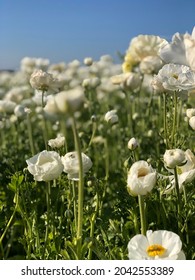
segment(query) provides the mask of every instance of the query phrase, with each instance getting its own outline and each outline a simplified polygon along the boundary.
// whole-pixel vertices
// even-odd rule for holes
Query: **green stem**
[[[176,144],[176,137],[175,133],[176,135],[177,121],[177,94],[178,93],[174,92],[174,112],[173,121],[172,134],[171,139],[172,149]]]
[[[18,195],[18,191],[15,195],[16,202],[14,210],[7,224],[5,229],[0,238],[0,246],[2,253],[3,256],[4,254],[4,252],[2,243],[5,236],[9,228],[10,227],[16,213],[18,206],[19,202]]]
[[[189,244],[189,235],[188,224],[186,220],[186,227],[185,225],[186,231],[186,243]],[[183,186],[183,191],[184,195],[185,207],[187,204],[187,197],[186,188],[187,187]]]
[[[167,150],[169,146],[168,142],[167,129],[167,104],[166,93],[164,93],[163,96],[163,103],[164,107],[163,105],[164,111],[164,116],[163,120],[164,128],[164,136],[166,148]]]
[[[180,231],[182,227],[181,216],[181,200],[179,188],[178,178],[177,169],[175,166],[174,171],[175,187],[177,199],[177,216],[178,226],[179,234],[180,236]]]
[[[32,127],[31,122],[30,115],[31,114],[27,113],[27,122],[28,134],[29,140],[31,151],[32,156],[35,155],[34,143],[33,140]]]
[[[144,196],[140,195],[138,195],[138,199],[139,207],[140,214],[141,228],[141,234],[146,235],[146,222],[145,209]]]
[[[83,168],[82,157],[80,140],[78,134],[76,126],[76,123],[74,115],[72,115],[72,128],[73,130],[75,147],[78,155],[79,169],[79,175],[78,194],[78,216],[77,235],[77,245],[78,243],[77,252],[79,259],[81,255],[82,240],[82,236],[83,218],[83,209],[84,191],[84,187]]]
[[[74,219],[75,224],[75,228],[76,230],[78,225],[77,220],[77,207],[76,192],[76,183],[74,180],[72,186],[73,198],[72,196],[73,204]]]
[[[105,180],[107,181],[109,177],[109,154],[108,143],[108,139],[105,139],[104,143],[105,153],[105,174],[106,172],[105,176]]]
[[[46,198],[47,212],[46,227],[45,235],[44,248],[42,256],[42,258],[44,261],[46,249],[48,244],[49,226],[50,222],[50,203],[51,189],[50,182],[51,181],[47,182],[46,194]]]
[[[43,134],[45,146],[46,151],[48,147],[48,133],[47,124],[44,113],[44,104],[45,106],[44,101],[44,91],[42,91],[42,110],[43,126]]]
[[[99,211],[99,196],[97,192],[96,197],[97,197],[96,200],[96,204],[95,211],[92,216],[91,221],[90,233],[90,237],[93,243],[93,239],[95,230],[95,223],[97,215]],[[92,258],[92,249],[90,246],[88,254],[88,260],[91,260]]]
[[[127,118],[127,122],[130,132],[131,138],[134,134],[133,128],[132,113],[132,104],[130,100],[131,92],[125,91],[126,100],[126,104]]]

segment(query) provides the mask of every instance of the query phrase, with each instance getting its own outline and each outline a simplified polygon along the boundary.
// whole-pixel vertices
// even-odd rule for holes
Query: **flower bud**
[[[116,110],[110,110],[112,111],[108,111],[105,115],[105,121],[107,121],[109,123],[114,124],[118,123],[118,115],[116,114]]]
[[[128,149],[133,150],[135,150],[139,145],[138,141],[134,138],[134,137],[130,139],[128,143]]]
[[[167,168],[173,169],[177,166],[180,166],[185,163],[186,159],[185,154],[185,152],[180,149],[172,149],[170,150],[166,150],[166,151],[163,157],[164,161],[165,164]]]
[[[83,63],[87,66],[91,66],[93,63],[93,59],[90,57],[86,57],[83,62],[85,62]]]

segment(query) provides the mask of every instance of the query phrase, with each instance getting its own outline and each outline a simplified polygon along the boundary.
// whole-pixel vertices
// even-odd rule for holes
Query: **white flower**
[[[93,63],[93,59],[90,57],[86,57],[83,62],[85,62],[83,63],[87,66],[91,66]]]
[[[16,117],[21,118],[26,116],[27,114],[26,109],[27,109],[25,106],[21,105],[17,105],[14,110],[14,115],[15,113]]]
[[[62,162],[64,166],[64,172],[68,173],[68,179],[76,181],[80,180],[79,179],[79,164],[78,155],[76,151],[75,151],[65,154],[65,156],[61,157]],[[82,153],[81,155],[82,157],[83,171],[83,175],[84,177],[86,172],[87,173],[92,166],[92,162],[91,160],[86,154]]]
[[[55,91],[53,92],[57,92],[59,87],[59,81],[54,78],[53,78],[52,74],[45,72],[40,69],[39,70],[35,70],[31,75],[30,79],[30,83],[32,87],[32,88],[43,91],[48,91],[49,89]]]
[[[135,162],[131,167],[128,173],[127,184],[127,188],[130,194],[134,196],[141,195],[145,195],[151,191],[155,185],[156,183],[156,171],[154,171],[152,167],[145,161],[144,160],[140,160],[140,161]]]
[[[167,43],[166,40],[163,39],[158,36],[150,35],[138,35],[138,36],[133,38],[130,43],[129,50],[128,48],[127,53],[132,53],[136,58],[139,61],[143,60],[145,57],[150,56],[154,56],[158,55],[158,53],[161,47]]]
[[[195,117],[195,108],[190,108],[186,110],[186,116],[189,118],[193,117],[194,115]]]
[[[71,113],[76,111],[79,110],[85,99],[84,93],[82,88],[81,87],[77,87],[75,88],[70,90],[64,91],[59,92],[54,98],[57,110],[61,113],[71,112]]]
[[[163,64],[162,60],[157,56],[148,56],[144,58],[141,62],[139,68],[140,66],[140,71],[145,74],[159,73],[157,72],[159,71],[161,67],[162,69]]]
[[[195,116],[192,116],[189,120],[189,124],[192,129],[195,130]]]
[[[119,123],[118,122],[118,115],[116,114],[116,110],[112,110],[110,111],[109,111],[106,113],[104,118],[106,122],[113,124]]]
[[[192,182],[195,178],[195,157],[193,153],[189,149],[185,151],[185,164],[181,165],[182,166],[177,166],[178,182],[180,190],[182,190],[182,188],[184,184]],[[167,187],[165,191],[165,193],[169,193],[173,188],[174,190],[175,183],[175,179],[173,175],[169,176],[170,183]],[[175,172],[171,169],[167,169],[172,173],[174,173]]]
[[[173,169],[177,166],[180,166],[185,163],[186,159],[184,151],[183,151],[180,149],[169,149],[171,150],[166,150],[163,157],[164,161],[165,164],[167,168],[172,169]]]
[[[48,141],[48,145],[52,148],[60,148],[64,146],[65,142],[65,137],[61,135],[58,135],[55,139],[51,139]]]
[[[128,73],[124,73],[117,75],[111,77],[111,82],[115,85],[119,85],[123,88],[125,88],[133,91],[139,87],[141,83],[141,78],[140,74],[132,72],[126,72]]]
[[[4,100],[0,100],[0,114],[1,112],[4,113],[13,113],[15,108],[17,104],[15,102]]]
[[[187,34],[181,34],[177,33],[173,35],[172,42],[168,43],[161,47],[160,51],[159,49],[159,54],[162,59],[167,63],[173,63],[180,64],[188,66],[193,70],[195,70],[195,26],[192,32],[192,35],[185,33]]]
[[[94,89],[101,84],[101,82],[99,78],[98,77],[94,77],[92,78],[87,78],[83,80],[82,85],[85,89],[86,88]]]
[[[167,41],[163,39],[158,36],[150,35],[137,35],[139,36],[133,38],[130,43],[129,47],[126,53],[122,67],[123,68],[123,72],[130,72],[136,64],[140,63],[143,59],[149,56],[157,56],[160,49],[163,45],[167,44]]]
[[[128,142],[128,149],[133,150],[135,150],[139,145],[138,141],[133,137],[134,138],[131,138]]]
[[[162,68],[158,73],[159,74],[155,75],[153,80],[152,85],[157,88],[162,88],[162,91],[169,90],[173,91],[180,90],[189,90],[195,88],[195,72],[191,71],[190,68],[184,65],[169,64],[165,64]]]
[[[62,162],[58,153],[53,151],[47,151],[45,150],[26,160],[28,167],[27,167],[29,172],[34,176],[34,180],[37,181],[49,181],[55,179],[57,179],[61,174],[63,170],[63,166]]]
[[[148,230],[145,236],[141,234],[138,234],[131,239],[128,244],[128,255],[130,260],[177,260],[181,259],[185,260],[185,256],[182,250],[182,243],[180,237],[175,233],[170,231],[164,230],[158,230],[153,232],[150,230]]]

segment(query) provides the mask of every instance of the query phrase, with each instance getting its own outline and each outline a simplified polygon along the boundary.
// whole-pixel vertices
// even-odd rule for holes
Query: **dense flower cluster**
[[[25,258],[88,259],[114,258],[144,260],[176,260],[194,257],[194,211],[195,149],[194,144],[195,114],[195,28],[191,34],[174,34],[171,43],[155,35],[139,35],[131,40],[122,63],[115,64],[110,55],[104,55],[97,61],[88,56],[82,62],[75,60],[68,63],[62,62],[51,65],[48,59],[23,57],[19,71],[0,73],[0,195],[0,217],[2,228],[0,255],[5,257],[15,250],[6,249],[13,244],[18,248],[18,239],[24,246]],[[9,212],[14,208],[13,215]]]

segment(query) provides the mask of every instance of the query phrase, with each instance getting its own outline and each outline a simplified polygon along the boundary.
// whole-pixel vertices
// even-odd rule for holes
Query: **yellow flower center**
[[[143,177],[147,175],[148,174],[148,170],[147,169],[142,167],[142,169],[141,167],[138,171],[138,178],[141,177]]]
[[[173,74],[172,77],[176,79],[178,79],[178,75],[177,74]]]
[[[147,253],[150,257],[161,256],[165,253],[166,249],[160,245],[159,244],[155,244],[150,246],[149,246],[146,251],[147,251]]]

